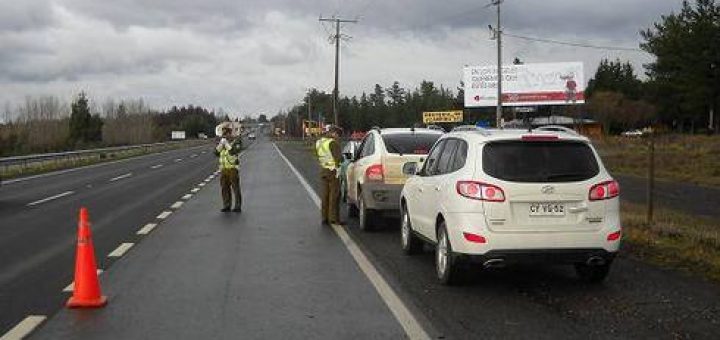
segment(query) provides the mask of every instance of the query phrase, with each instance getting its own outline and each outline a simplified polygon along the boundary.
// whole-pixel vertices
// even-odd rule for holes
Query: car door
[[[348,191],[353,203],[357,204],[359,198],[357,192],[358,184],[362,184],[364,181],[364,173],[369,161],[369,156],[375,153],[374,137],[372,133],[371,133],[366,136],[358,150],[357,155],[354,161],[351,165],[353,167],[349,169],[348,184]]]
[[[416,231],[429,238],[434,239],[434,218],[433,213],[427,210],[429,202],[435,187],[436,181],[435,177],[437,173],[439,160],[442,155],[447,140],[440,140],[433,148],[424,163],[417,182],[414,186],[414,193],[415,201],[413,205],[413,209],[409,211],[411,215],[413,227]]]

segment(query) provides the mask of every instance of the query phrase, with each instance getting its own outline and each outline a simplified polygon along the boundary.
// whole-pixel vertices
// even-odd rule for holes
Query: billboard
[[[569,104],[584,104],[584,81],[583,64],[579,62],[565,62],[563,63],[544,63],[513,65],[504,65],[502,71],[502,101],[504,106],[564,105]],[[465,107],[488,107],[497,105],[497,66],[470,66],[464,68],[464,77],[465,91],[464,95]]]
[[[462,122],[463,120],[463,111],[444,111],[440,112],[423,112],[423,124],[443,123],[447,123]]]

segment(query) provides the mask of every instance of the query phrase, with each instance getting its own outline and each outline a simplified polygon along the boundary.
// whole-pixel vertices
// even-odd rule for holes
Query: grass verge
[[[624,232],[624,252],[633,257],[665,267],[678,269],[703,276],[720,283],[720,221],[707,218],[702,218],[665,208],[656,208],[653,225],[646,223],[646,211],[644,205],[622,202],[621,209]]]

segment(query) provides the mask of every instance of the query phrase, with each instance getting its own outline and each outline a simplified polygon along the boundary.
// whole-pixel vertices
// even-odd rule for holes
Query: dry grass
[[[661,135],[656,138],[656,167],[655,172],[657,179],[669,181],[679,181],[714,187],[720,187],[720,136]],[[646,177],[648,162],[648,143],[646,138],[607,137],[603,140],[594,142],[607,168],[614,173]]]
[[[630,255],[664,266],[681,269],[710,278],[716,281],[720,281],[720,221],[711,219],[701,218],[664,208],[656,209],[653,226],[645,222],[646,213],[644,205],[622,202],[622,216],[626,249]]]

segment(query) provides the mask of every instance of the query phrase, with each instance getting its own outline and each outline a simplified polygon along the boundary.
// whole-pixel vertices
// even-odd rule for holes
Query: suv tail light
[[[619,185],[616,181],[612,180],[612,181],[603,182],[595,185],[590,188],[589,195],[589,200],[593,201],[609,199],[619,196]]]
[[[492,202],[503,202],[505,199],[504,191],[500,187],[486,183],[471,181],[458,181],[456,187],[458,194],[467,198]]]
[[[375,164],[370,166],[366,169],[365,176],[366,180],[371,181],[383,181],[384,179],[384,170],[382,164]]]

